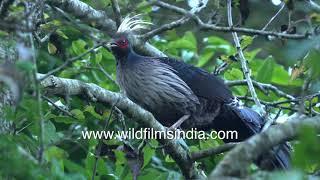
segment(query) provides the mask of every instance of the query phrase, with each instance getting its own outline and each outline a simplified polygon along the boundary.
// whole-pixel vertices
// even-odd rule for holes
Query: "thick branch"
[[[139,123],[151,128],[152,128],[156,131],[166,131],[165,127],[160,124],[153,116],[150,112],[148,112],[137,105],[124,96],[118,93],[108,91],[92,83],[85,83],[78,80],[59,78],[54,76],[50,76],[42,81],[41,85],[49,95],[70,95],[88,96],[90,100],[100,102],[106,104],[116,105],[123,112],[131,117]],[[182,172],[187,179],[195,178],[200,179],[205,179],[196,168],[193,162],[191,161],[187,151],[175,140],[162,139],[158,141],[164,145],[166,151],[176,162],[180,168]],[[46,75],[38,74],[38,79],[41,79]]]
[[[88,24],[92,24],[92,22],[95,22],[97,28],[106,32],[107,32],[108,35],[113,36],[116,31],[116,23],[111,19],[102,11],[95,10],[95,9],[85,3],[78,0],[47,0],[46,3],[52,6],[55,6],[73,15]],[[133,37],[134,47],[141,52],[152,56],[161,57],[161,56],[165,57],[166,55],[156,48],[148,43],[143,42],[136,37]]]
[[[261,155],[273,147],[286,141],[294,138],[298,135],[299,131],[302,126],[309,126],[314,128],[320,132],[320,116],[316,116],[311,118],[303,118],[289,119],[286,123],[273,126],[270,127],[265,131],[252,137],[246,141],[241,143],[231,150],[217,166],[211,174],[210,176],[212,179],[216,179],[216,177],[235,176],[237,177],[247,175],[248,166]]]
[[[65,11],[71,14],[85,22],[89,24],[93,23],[94,21],[97,25],[97,29],[98,28],[105,31],[110,34],[111,34],[116,31],[116,26],[115,22],[108,17],[105,12],[96,10],[90,6],[85,3],[78,0],[47,0],[46,3],[53,6],[56,6]]]

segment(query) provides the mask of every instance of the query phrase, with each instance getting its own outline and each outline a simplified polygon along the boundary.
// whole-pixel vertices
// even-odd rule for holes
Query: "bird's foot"
[[[84,93],[90,101],[97,102],[97,98],[95,96],[88,88],[84,88]]]
[[[178,128],[178,126],[179,128],[181,124],[187,120],[190,116],[191,115],[185,115],[183,116],[175,123],[170,127],[169,126],[169,130],[174,130]]]

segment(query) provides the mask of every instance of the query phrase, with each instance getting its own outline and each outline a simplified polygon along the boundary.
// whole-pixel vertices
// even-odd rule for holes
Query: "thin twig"
[[[269,105],[269,107],[280,108],[287,110],[294,111],[292,112],[297,112],[299,111],[298,109],[282,106],[279,105],[281,104],[276,104],[274,103],[261,100],[260,102],[264,105],[268,107]],[[254,101],[252,97],[242,96],[237,96],[237,98],[241,100],[250,101],[254,102]]]
[[[19,134],[24,130],[34,123],[35,122],[31,122],[29,123],[23,127],[18,130],[17,130],[15,134],[18,135]]]
[[[263,105],[272,107],[279,108],[292,111],[295,112],[299,112],[299,108],[292,108],[284,106],[282,106],[280,105],[291,103],[298,104],[302,99],[302,97],[295,97],[297,98],[285,100],[272,102],[260,101]],[[320,95],[320,92],[318,92],[313,94],[305,96],[304,99],[306,101],[310,101],[314,98]],[[238,99],[245,100],[253,101],[254,102],[253,98],[244,96],[237,96]],[[304,114],[308,115],[308,112],[304,112]],[[302,104],[304,104],[303,102]]]
[[[60,111],[72,118],[77,119],[72,113],[64,109],[57,105],[49,98],[43,95],[42,96],[43,100],[44,99],[53,106]]]
[[[30,43],[31,43],[32,55],[32,59],[34,67],[33,71],[33,78],[34,82],[35,90],[37,101],[37,107],[39,118],[40,118],[39,123],[40,128],[39,129],[39,156],[38,158],[39,164],[42,164],[43,159],[44,145],[44,118],[42,110],[41,92],[40,88],[39,83],[37,80],[37,66],[35,50],[33,38],[31,33],[28,34],[28,35]]]
[[[92,174],[92,178],[90,179],[94,180],[95,178],[97,166],[98,158],[99,158],[101,154],[101,150],[103,142],[101,139],[100,139],[98,143],[98,146],[95,153],[95,158]],[[114,109],[115,106],[117,102],[116,103],[112,105],[110,113],[106,121],[105,120],[105,124],[103,130],[106,130],[108,126],[112,116]]]
[[[115,17],[115,19],[117,27],[119,27],[122,21],[121,13],[120,12],[120,8],[117,0],[111,0],[111,3],[112,7]]]
[[[200,29],[205,30],[211,30],[221,32],[238,32],[255,35],[268,36],[268,35],[280,38],[293,39],[303,39],[307,38],[309,34],[307,31],[306,34],[290,34],[271,31],[265,31],[247,28],[243,28],[231,26],[227,27],[223,26],[219,26],[212,24],[205,23],[196,15],[182,8],[157,0],[152,3],[163,8],[169,9],[180,14],[186,15],[187,16],[191,18],[196,22]]]
[[[117,83],[107,71],[98,63],[99,69],[107,78],[115,84],[118,85]]]
[[[63,64],[56,68],[48,72],[45,76],[38,80],[41,81],[42,81],[51,75],[52,75],[57,72],[63,69],[68,65],[84,56],[94,51],[98,48],[102,46],[107,42],[105,41],[103,41],[99,43],[94,46],[83,53],[77,56],[66,60]]]
[[[48,39],[49,41],[50,36],[54,33],[55,33],[58,28],[56,27],[52,30],[42,38],[35,32],[33,33],[35,38],[41,43],[43,43],[47,41]]]
[[[267,28],[273,21],[280,13],[284,8],[285,7],[285,3],[283,2],[281,7],[280,8],[276,13],[265,25],[261,30],[261,31],[265,31]],[[253,38],[255,39],[257,36],[256,34]]]
[[[320,12],[320,5],[318,4],[312,0],[306,0],[304,1],[308,2],[310,7],[314,10],[318,12]]]
[[[285,6],[285,3],[283,3],[281,7],[277,12],[265,25],[261,30],[261,31],[265,31],[267,28],[277,16],[278,16]],[[252,37],[252,41],[258,37],[258,34],[256,34]],[[249,47],[247,46],[245,47],[243,47],[243,51],[244,51]],[[239,53],[235,54],[236,57],[240,56],[237,54]]]
[[[137,37],[140,38],[144,40],[145,41],[151,38],[156,35],[161,34],[162,32],[170,30],[180,26],[187,23],[188,21],[189,23],[190,18],[188,17],[183,17],[175,21],[163,25],[158,28],[155,29],[140,36]]]
[[[288,99],[294,99],[296,98],[282,91],[276,87],[270,84],[267,84],[259,82],[252,80],[253,85],[258,88],[266,94],[267,93],[266,90],[270,90],[274,92],[278,95],[284,97]],[[238,86],[247,85],[247,84],[246,80],[236,80],[232,81],[225,81],[225,84],[229,86],[230,87],[234,86]]]
[[[214,71],[211,73],[214,74],[216,76],[217,76],[227,69],[229,65],[227,62],[223,62],[223,63],[215,67]]]
[[[124,115],[121,110],[117,107],[115,106],[114,110],[115,109],[116,116],[116,120],[119,121],[120,121],[120,122],[123,127],[121,127],[125,130],[123,131],[127,131],[128,129],[125,122]]]
[[[187,23],[188,23],[191,18],[185,15],[183,15],[185,16],[175,21],[173,21],[169,23],[163,25],[158,28],[155,29],[140,36],[137,36],[137,38],[141,38],[142,40],[146,41],[154,36],[158,34],[160,34],[165,31],[171,30]],[[202,9],[206,7],[206,4],[204,3],[200,3],[200,1],[198,7],[193,8],[188,12],[194,14],[196,13],[199,13]]]
[[[237,49],[239,56],[241,64],[241,66],[247,82],[249,91],[250,91],[251,95],[255,102],[255,103],[258,107],[261,114],[265,114],[265,111],[262,106],[258,98],[256,93],[252,82],[250,70],[247,65],[247,60],[246,60],[242,50],[241,47],[240,42],[238,37],[237,32],[232,32],[233,39]],[[227,10],[228,23],[230,27],[233,27],[232,14],[232,8],[231,6],[232,2],[233,1],[229,0],[227,2]]]

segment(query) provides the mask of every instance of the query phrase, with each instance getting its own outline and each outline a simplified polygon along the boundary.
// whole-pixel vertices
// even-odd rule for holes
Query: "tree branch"
[[[100,102],[106,104],[113,104],[117,102],[117,107],[123,112],[131,117],[139,123],[151,128],[152,128],[156,131],[166,131],[165,127],[160,124],[153,116],[150,112],[148,112],[137,105],[121,94],[109,91],[102,88],[92,83],[85,83],[78,80],[69,79],[63,78],[59,78],[54,76],[50,76],[42,81],[41,80],[41,85],[48,94],[53,95],[69,95],[88,96],[91,101],[95,101]],[[195,164],[191,161],[187,151],[175,140],[163,139],[159,140],[160,144],[165,144],[164,148],[167,153],[174,159],[180,168],[185,178],[190,179],[194,178],[199,179],[204,179],[203,175],[200,172],[195,166]],[[44,74],[38,74],[38,79],[43,79]]]
[[[241,64],[242,69],[246,79],[248,86],[250,92],[252,97],[254,100],[260,111],[260,113],[265,114],[265,111],[262,106],[258,98],[256,93],[251,79],[251,75],[250,70],[247,65],[247,60],[246,60],[242,50],[241,48],[240,41],[236,32],[232,32],[233,39],[237,49],[239,56]],[[232,14],[232,8],[231,6],[232,2],[233,1],[229,0],[227,2],[227,11],[228,23],[230,27],[233,27]]]
[[[70,64],[75,61],[92,52],[98,48],[102,46],[106,43],[106,41],[102,41],[104,42],[101,42],[95,45],[91,48],[79,55],[68,59],[61,65],[54,69],[50,71],[41,79],[40,80],[41,82],[44,78],[45,79],[51,75],[52,75],[57,72],[63,69]]]
[[[75,16],[75,17],[80,19],[88,24],[92,24],[92,22],[95,22],[96,26],[96,28],[101,30],[105,32],[110,36],[114,35],[116,31],[116,23],[111,19],[102,11],[95,10],[95,9],[85,3],[78,0],[47,0],[46,3],[52,6],[56,6],[64,11],[65,11]],[[166,57],[166,55],[156,48],[150,44],[140,40],[140,39],[135,36],[133,36],[133,44],[134,48],[143,53],[151,56],[160,57]]]
[[[314,116],[316,117],[309,118],[301,117],[293,119],[290,119],[284,123],[270,127],[265,131],[252,137],[236,146],[235,148],[230,151],[211,173],[210,176],[211,179],[219,179],[216,177],[234,176],[239,177],[243,177],[247,174],[248,166],[261,155],[273,147],[286,141],[294,138],[299,134],[300,127],[305,126],[309,126],[315,128],[320,133],[320,116]]]
[[[154,36],[158,34],[160,34],[165,31],[170,30],[187,23],[188,21],[189,23],[190,18],[186,17],[183,17],[175,21],[171,22],[167,24],[165,24],[160,27],[155,29],[140,36],[137,36],[140,38],[144,40],[145,41],[146,41]]]
[[[122,21],[121,13],[120,12],[120,8],[117,0],[111,0],[111,3],[113,10],[116,22],[117,27],[119,27]]]
[[[184,9],[164,2],[157,0],[152,3],[160,7],[172,10],[173,11],[187,16],[193,19],[200,29],[205,30],[211,30],[221,32],[236,32],[249,34],[254,35],[269,36],[267,35],[274,36],[279,38],[294,39],[304,39],[308,37],[309,33],[303,34],[289,34],[270,31],[259,30],[247,28],[242,28],[231,26],[227,27],[221,26],[217,26],[213,24],[204,23],[198,16]]]
[[[42,95],[42,98],[45,100],[57,109],[63,113],[74,119],[78,120],[73,114],[64,108],[59,106],[53,101],[47,97]]]
[[[9,6],[14,3],[14,0],[4,0],[0,2],[0,17],[2,18],[6,16],[9,9]]]
[[[267,93],[266,90],[270,90],[275,92],[278,95],[284,97],[288,99],[295,99],[294,97],[282,91],[276,87],[270,84],[261,83],[256,81],[252,80],[253,85],[258,88],[265,93]],[[229,86],[230,87],[234,86],[238,86],[247,85],[247,84],[246,80],[236,80],[232,81],[225,81],[225,84]]]
[[[97,25],[97,29],[98,28],[105,31],[106,32],[110,35],[112,35],[116,30],[116,23],[107,16],[105,12],[96,10],[90,6],[85,3],[78,0],[46,0],[46,3],[52,6],[56,6],[63,10],[68,12],[69,13],[70,13],[76,17],[89,24],[93,23],[94,21]]]

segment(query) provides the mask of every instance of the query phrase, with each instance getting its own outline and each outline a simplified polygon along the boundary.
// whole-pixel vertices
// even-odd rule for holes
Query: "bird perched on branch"
[[[166,57],[150,57],[137,54],[132,47],[132,33],[146,28],[149,23],[140,19],[139,15],[131,17],[126,17],[121,24],[112,40],[108,45],[116,59],[117,65],[117,81],[121,89],[129,99],[152,113],[157,120],[167,127],[177,124],[183,129],[197,128],[199,130],[208,130],[212,129],[225,131],[229,130],[238,132],[238,139],[225,139],[225,142],[242,141],[260,132],[264,123],[264,119],[257,113],[249,108],[241,106],[228,88],[220,78],[209,73],[201,69],[185,63],[181,61]],[[290,159],[288,145],[282,144],[272,150],[257,161],[258,165],[265,169],[284,168],[288,168]]]

